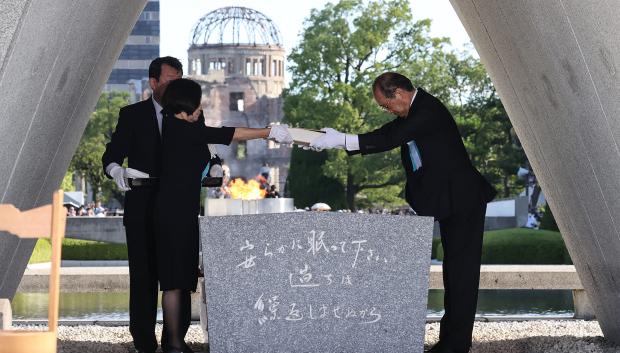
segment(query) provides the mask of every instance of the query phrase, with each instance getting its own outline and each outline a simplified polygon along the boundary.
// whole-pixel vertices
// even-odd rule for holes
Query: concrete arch
[[[614,1],[454,0],[450,0],[471,38],[497,89],[554,213],[562,234],[605,336],[616,343],[620,342],[620,257],[620,149],[620,82],[617,72],[620,55],[620,43],[618,39],[620,9]]]
[[[620,344],[620,258],[620,110],[620,83],[618,73],[620,53],[619,29],[620,8],[614,0],[587,1],[550,0],[451,0],[491,76],[554,212],[570,252],[606,337]],[[22,208],[30,208],[47,202],[52,190],[58,187],[102,86],[146,0],[71,1],[67,0],[3,0],[0,5],[0,104],[3,108],[0,123],[0,203],[13,203]],[[4,234],[0,238],[0,297],[13,297],[34,245]]]
[[[0,203],[11,203],[22,209],[27,209],[51,202],[52,191],[58,188],[105,82],[146,0],[107,0],[103,1],[59,0],[2,0],[0,6],[0,136]],[[23,274],[34,245],[33,240],[20,240],[4,232],[0,237],[0,298],[12,298]]]

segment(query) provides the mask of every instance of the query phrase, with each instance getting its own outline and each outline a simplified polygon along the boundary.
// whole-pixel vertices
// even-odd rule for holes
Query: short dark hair
[[[377,77],[374,81],[372,87],[374,92],[378,90],[387,98],[394,98],[395,90],[398,88],[402,89],[411,93],[414,89],[412,82],[405,76],[401,74],[394,72],[385,72]]]
[[[181,78],[169,82],[162,97],[162,106],[165,110],[175,114],[182,112],[189,114],[193,114],[200,105],[202,94],[201,86],[193,80]]]
[[[155,59],[150,63],[149,68],[149,78],[153,78],[159,81],[160,75],[161,77],[162,65],[164,64],[168,65],[181,72],[182,75],[183,71],[183,67],[180,61],[176,58],[169,56],[164,57],[159,57]]]

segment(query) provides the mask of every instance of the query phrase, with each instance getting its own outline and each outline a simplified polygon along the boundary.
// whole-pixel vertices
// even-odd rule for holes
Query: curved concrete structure
[[[450,0],[470,36],[498,91],[553,211],[581,280],[589,296],[603,332],[609,340],[620,344],[620,217],[620,68],[620,21],[620,8],[617,1],[517,0]]]
[[[103,86],[146,0],[79,0],[1,0],[0,5],[0,108],[0,203],[11,203],[23,210],[50,202],[53,189],[58,188]],[[0,298],[12,298],[28,261],[34,244],[33,240],[21,241],[11,235],[0,233]]]
[[[620,343],[620,243],[620,43],[617,35],[620,31],[620,7],[614,0],[584,1],[550,0],[451,0],[493,80],[553,210],[584,287],[588,294],[604,334],[613,342]],[[24,210],[48,202],[53,189],[58,187],[103,85],[136,19],[147,0],[72,1],[68,0],[1,0],[0,5],[0,191],[0,203],[12,203]],[[33,241],[20,241],[8,234],[0,234],[0,298],[12,298],[33,248]]]

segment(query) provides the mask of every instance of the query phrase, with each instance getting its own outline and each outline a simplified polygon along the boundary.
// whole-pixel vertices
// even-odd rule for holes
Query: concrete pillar
[[[611,342],[620,343],[620,213],[620,95],[620,80],[618,74],[620,66],[620,43],[617,35],[620,31],[620,7],[616,1],[608,0],[593,1],[483,0],[450,0],[471,38],[496,87],[554,214],[568,249],[604,334]]]
[[[197,287],[195,292],[191,293],[191,320],[194,321],[200,320],[200,312],[201,312],[204,300],[204,292],[203,288],[204,284],[204,278],[199,278]]]
[[[199,296],[199,318],[202,331],[203,332],[204,342],[209,342],[208,337],[208,323],[207,306],[206,299],[204,278],[199,278],[198,283],[198,288],[196,293],[200,293]],[[192,314],[192,320],[194,320],[194,314]]]
[[[2,298],[1,300],[0,298],[0,330],[4,330],[9,329],[12,327],[12,310],[11,305],[9,300],[7,299]]]
[[[21,209],[27,209],[51,202],[52,191],[58,188],[104,84],[139,14],[144,7],[146,0],[75,1],[71,0],[1,0],[0,5],[0,124],[0,203],[10,203]],[[34,240],[21,240],[6,233],[0,233],[0,298],[12,298],[24,271],[34,245]]]
[[[572,290],[573,297],[574,309],[574,318],[577,319],[591,320],[595,319],[595,315],[590,301],[585,290],[582,289]]]

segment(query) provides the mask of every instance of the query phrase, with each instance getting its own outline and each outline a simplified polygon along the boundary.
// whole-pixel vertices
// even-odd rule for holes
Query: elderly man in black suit
[[[402,164],[406,174],[406,200],[418,215],[434,217],[440,224],[442,246],[444,250],[443,277],[445,292],[444,302],[445,314],[441,319],[440,340],[429,352],[468,352],[470,348],[477,301],[481,259],[481,253],[486,204],[494,198],[496,191],[472,165],[454,120],[447,108],[436,98],[420,88],[415,88],[407,77],[397,73],[387,72],[376,78],[372,87],[375,100],[386,111],[398,117],[373,132],[358,135],[345,134],[332,129],[324,129],[327,133],[311,142],[312,149],[344,148],[350,154],[368,154],[381,152],[400,147]]]

